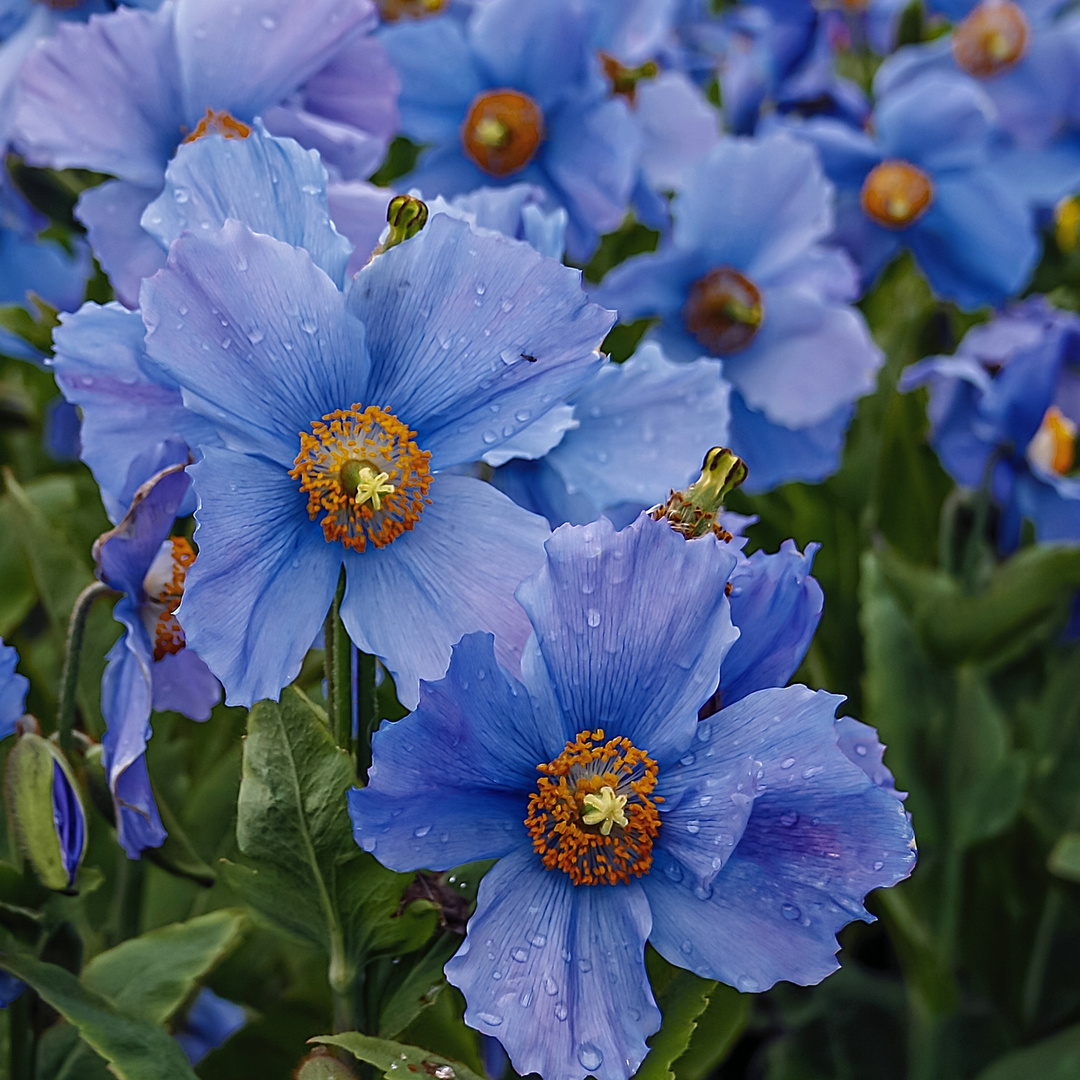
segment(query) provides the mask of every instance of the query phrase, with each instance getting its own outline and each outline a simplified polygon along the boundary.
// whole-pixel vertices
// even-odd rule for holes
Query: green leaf
[[[435,940],[424,956],[420,958],[383,1006],[379,1024],[379,1035],[386,1038],[392,1038],[400,1034],[426,1008],[433,1003],[446,984],[443,974],[443,966],[456,952],[461,943],[461,937],[444,934]]]
[[[404,1080],[412,1074],[446,1080],[482,1080],[479,1076],[461,1063],[413,1046],[367,1036],[352,1031],[344,1034],[314,1037],[310,1042],[341,1047],[358,1059],[380,1068],[388,1080]]]
[[[25,341],[41,355],[52,356],[52,330],[59,324],[58,311],[38,296],[30,293],[30,301],[36,310],[35,314],[20,306],[0,306],[0,327]]]
[[[1080,1074],[1080,1024],[1071,1027],[1060,1033],[1024,1049],[1006,1055],[977,1076],[977,1080],[1072,1080]]]
[[[1067,880],[1080,883],[1080,833],[1067,833],[1062,835],[1052,849],[1048,858],[1048,869],[1052,874]]]
[[[82,981],[88,989],[109,999],[119,1009],[133,1017],[157,1024],[164,1024],[193,992],[201,980],[240,941],[246,917],[241,910],[221,909],[179,924],[172,924],[129,940],[97,956],[87,964],[82,974]]]
[[[83,1039],[108,1062],[118,1080],[197,1080],[178,1043],[161,1027],[124,1014],[103,997],[86,988],[74,975],[60,967],[8,951],[6,944],[0,954],[0,966],[32,987],[42,999],[78,1029]]]
[[[686,1051],[700,1016],[705,1012],[711,994],[718,985],[716,981],[704,979],[688,971],[679,969],[659,996],[657,1003],[663,1018],[661,1029],[650,1038],[650,1051],[636,1074],[637,1080],[676,1080],[672,1064]]]
[[[674,1071],[678,1080],[703,1080],[712,1075],[727,1057],[749,1022],[753,997],[719,983],[711,994],[705,1010],[698,1018],[686,1051],[675,1060]]]

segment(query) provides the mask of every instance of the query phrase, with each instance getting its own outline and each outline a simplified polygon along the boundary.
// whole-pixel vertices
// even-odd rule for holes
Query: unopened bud
[[[656,520],[667,519],[675,530],[690,538],[700,537],[710,532],[727,542],[732,536],[719,525],[718,519],[726,497],[746,480],[748,473],[747,465],[728,448],[714,447],[705,454],[700,477],[683,492],[672,491],[666,503],[654,507],[650,514]]]
[[[71,891],[86,848],[87,836],[85,812],[69,766],[61,751],[49,741],[32,732],[21,735],[9,756],[5,780],[5,794],[19,847],[44,885],[53,890],[65,892]]]
[[[384,252],[419,233],[428,221],[428,207],[422,200],[410,195],[398,195],[391,200],[388,207],[387,218],[389,229],[388,235],[376,250],[376,254]]]
[[[318,1047],[302,1061],[295,1075],[295,1080],[356,1080],[356,1074],[342,1062],[331,1055],[325,1047]]]

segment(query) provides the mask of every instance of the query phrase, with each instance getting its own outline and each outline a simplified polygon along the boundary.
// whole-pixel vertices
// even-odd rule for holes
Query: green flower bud
[[[728,448],[715,447],[706,452],[700,477],[683,492],[672,491],[667,502],[652,509],[651,514],[655,520],[668,519],[673,528],[689,538],[699,537],[710,532],[724,540],[731,540],[731,535],[718,524],[718,517],[723,508],[723,499],[747,479],[748,471],[745,463]]]
[[[428,221],[428,207],[423,201],[410,195],[399,195],[391,200],[388,207],[387,218],[389,226],[389,234],[376,250],[376,254],[384,252],[419,233]]]
[[[324,1048],[320,1047],[316,1049],[302,1061],[295,1075],[295,1080],[356,1080],[356,1075],[350,1068],[334,1057]]]

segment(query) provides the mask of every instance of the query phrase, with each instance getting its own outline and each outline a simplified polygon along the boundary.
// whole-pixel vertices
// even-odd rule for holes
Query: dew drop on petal
[[[554,1006],[554,1014],[557,1020],[564,1021],[567,1019],[568,1013],[567,1007],[561,1001]]]
[[[414,837],[419,838],[426,836],[431,830],[432,826],[429,824],[427,825],[419,826],[413,830]]]
[[[513,960],[520,963],[524,963],[528,957],[528,951],[522,948],[518,947],[510,951],[510,955]]]
[[[482,1023],[494,1027],[501,1025],[503,1021],[502,1015],[484,1012],[477,1013],[477,1019]]]
[[[799,919],[801,915],[800,909],[796,906],[790,903],[783,903],[781,910],[783,915],[786,919],[794,921]]]
[[[603,1062],[603,1055],[599,1048],[590,1043],[583,1043],[578,1047],[577,1056],[578,1060],[582,1067],[590,1071],[598,1069]]]

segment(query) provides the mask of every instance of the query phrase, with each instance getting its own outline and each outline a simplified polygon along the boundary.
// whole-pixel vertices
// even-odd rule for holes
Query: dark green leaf
[[[1067,880],[1080,883],[1080,833],[1067,833],[1061,836],[1051,851],[1048,860],[1048,870],[1057,876]]]
[[[979,1074],[977,1080],[1074,1080],[1080,1073],[1080,1023],[1034,1045],[1007,1055]]]
[[[723,984],[718,984],[710,996],[705,1010],[698,1018],[687,1048],[675,1061],[674,1070],[677,1080],[703,1080],[714,1073],[718,1067],[727,1057],[749,1022],[753,997]]]
[[[461,1063],[429,1052],[417,1047],[367,1036],[353,1032],[336,1035],[315,1037],[312,1042],[340,1047],[348,1051],[359,1060],[369,1063],[382,1070],[387,1080],[403,1080],[415,1073],[422,1077],[434,1077],[439,1080],[482,1080],[477,1075]]]
[[[403,982],[398,985],[383,1007],[380,1018],[379,1033],[381,1037],[392,1038],[400,1034],[423,1010],[434,1002],[438,994],[446,986],[443,974],[443,966],[455,953],[461,942],[461,938],[444,934],[435,940],[427,952],[416,963]]]
[[[676,1074],[671,1066],[686,1051],[700,1016],[705,1012],[711,992],[717,987],[716,981],[704,979],[688,971],[679,969],[659,996],[658,1003],[663,1019],[661,1029],[650,1038],[650,1051],[636,1074],[638,1080],[674,1080]]]

